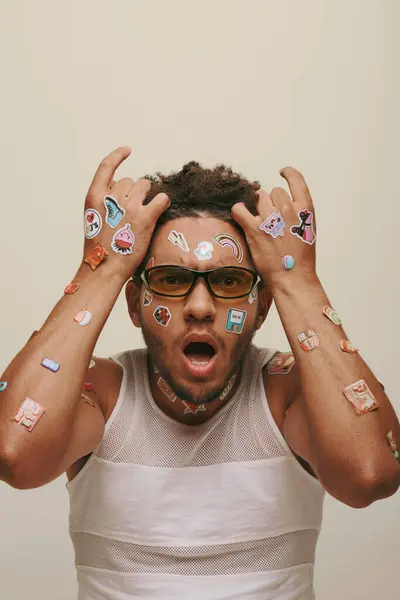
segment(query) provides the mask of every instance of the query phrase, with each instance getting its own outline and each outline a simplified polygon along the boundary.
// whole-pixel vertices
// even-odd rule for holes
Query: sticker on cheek
[[[247,313],[246,311],[239,310],[230,308],[228,312],[226,324],[226,331],[238,334],[242,332]]]
[[[27,431],[31,432],[38,422],[42,416],[46,409],[30,398],[26,398],[22,404],[17,411],[12,420],[23,426]]]
[[[171,318],[171,314],[168,308],[169,307],[161,306],[162,305],[158,306],[153,314],[155,319],[157,323],[165,327],[167,326]]]
[[[164,394],[171,402],[175,402],[177,398],[176,394],[173,391],[164,379],[160,376],[158,379],[157,384],[159,388]]]
[[[309,352],[315,349],[319,346],[319,340],[316,333],[312,329],[308,329],[301,332],[298,336],[298,340],[302,349],[306,352]]]
[[[100,214],[97,210],[93,209],[87,209],[84,214],[84,222],[85,236],[87,239],[91,239],[95,237],[100,231],[102,227],[102,218]]]
[[[183,234],[175,230],[171,230],[168,236],[168,240],[174,245],[178,246],[179,248],[185,252],[189,252],[189,247]]]
[[[5,381],[1,381],[0,384],[0,392],[6,391],[5,390],[7,387],[8,383]]]
[[[84,308],[75,315],[74,320],[81,326],[85,326],[91,321],[93,314],[85,308]]]
[[[145,268],[145,269],[149,269],[153,267],[155,262],[154,259],[154,257],[151,257],[148,262]]]
[[[109,254],[101,244],[96,244],[90,253],[84,258],[84,262],[86,262],[90,266],[93,271],[102,263]]]
[[[297,236],[300,240],[310,245],[314,244],[316,237],[315,232],[313,228],[313,213],[306,208],[298,213],[298,217],[300,222],[298,225],[291,227],[290,231],[293,235]]]
[[[258,296],[258,286],[256,283],[251,290],[248,297],[248,302],[251,304],[253,304],[257,298]]]
[[[146,307],[150,305],[153,299],[153,295],[149,291],[145,289],[143,293],[143,305]]]
[[[71,282],[66,286],[64,290],[64,294],[72,295],[73,294],[78,290],[80,284],[76,282]]]
[[[197,412],[201,412],[206,411],[206,406],[203,404],[199,405],[182,400],[182,403],[185,407],[184,414],[194,414],[194,416]]]
[[[117,227],[117,226],[124,216],[126,211],[122,208],[121,208],[117,200],[113,196],[106,195],[104,199],[104,204],[106,208],[106,220],[107,224],[113,228]]]
[[[233,235],[221,233],[216,235],[213,239],[222,247],[229,247],[232,251],[233,255],[240,264],[243,258],[243,251],[242,247],[240,243]]]
[[[208,260],[212,258],[212,253],[214,249],[213,245],[211,242],[205,241],[201,241],[203,242],[199,242],[198,246],[194,251],[194,253],[198,260]]]
[[[113,237],[111,245],[112,249],[117,253],[124,255],[131,254],[132,250],[135,240],[133,232],[130,230],[131,226],[128,222],[124,227],[118,230]]]
[[[346,398],[353,407],[357,413],[357,414],[362,415],[373,410],[377,409],[379,405],[370,389],[364,380],[360,380],[343,389],[343,392]]]
[[[293,367],[295,363],[295,359],[293,353],[280,353],[271,359],[267,366],[267,372],[271,374],[288,374]]]
[[[279,236],[283,236],[284,234],[285,223],[282,216],[279,211],[276,211],[266,219],[259,225],[259,229],[270,235],[274,238],[276,238]]]

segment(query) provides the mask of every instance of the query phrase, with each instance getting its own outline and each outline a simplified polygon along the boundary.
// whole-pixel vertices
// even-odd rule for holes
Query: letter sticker
[[[240,310],[229,308],[227,318],[226,324],[226,328],[225,326],[226,331],[238,334],[242,332],[247,313],[248,312]]]
[[[259,229],[270,235],[274,238],[276,238],[279,236],[283,236],[284,234],[285,223],[282,216],[281,217],[280,211],[276,211],[266,219],[259,225]]]
[[[221,233],[213,237],[213,240],[223,247],[227,247],[231,248],[233,255],[240,264],[243,259],[243,250],[241,245],[239,241],[233,236],[229,234]]]
[[[84,223],[85,235],[87,239],[91,239],[95,237],[100,231],[102,227],[102,218],[100,214],[97,210],[93,209],[87,209],[84,214]]]

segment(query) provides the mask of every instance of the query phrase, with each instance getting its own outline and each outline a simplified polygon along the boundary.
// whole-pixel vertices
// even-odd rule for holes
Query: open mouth
[[[187,369],[194,375],[208,375],[214,366],[216,354],[215,350],[208,342],[190,342],[184,349],[184,358]]]

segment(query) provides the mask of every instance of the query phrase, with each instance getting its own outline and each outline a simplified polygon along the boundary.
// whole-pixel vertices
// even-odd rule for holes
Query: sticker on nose
[[[171,314],[168,308],[169,307],[161,306],[162,305],[158,306],[153,314],[155,319],[157,323],[165,327],[167,326],[171,318]]]
[[[243,311],[231,308],[228,312],[226,326],[226,331],[239,334],[242,332],[244,323],[247,315],[246,311]]]
[[[214,249],[213,245],[211,242],[207,241],[203,241],[199,242],[198,247],[194,250],[194,254],[195,254],[198,260],[208,260],[212,258],[212,253]]]

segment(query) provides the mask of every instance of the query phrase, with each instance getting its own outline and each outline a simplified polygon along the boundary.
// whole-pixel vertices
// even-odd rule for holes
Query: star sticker
[[[206,406],[203,404],[199,405],[182,400],[182,404],[186,405],[185,406],[184,414],[191,414],[189,413],[195,414],[200,411],[206,411]]]

